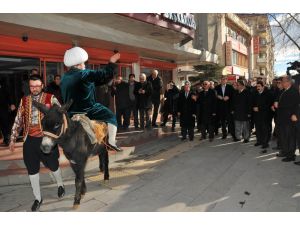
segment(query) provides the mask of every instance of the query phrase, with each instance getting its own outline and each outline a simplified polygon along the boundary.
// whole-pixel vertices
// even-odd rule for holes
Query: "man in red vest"
[[[30,95],[22,97],[12,130],[9,147],[12,152],[14,151],[15,141],[22,127],[23,129],[24,142],[23,147],[23,159],[28,172],[35,199],[31,209],[33,211],[37,211],[42,203],[42,199],[40,191],[39,173],[41,160],[45,166],[51,170],[57,182],[58,188],[58,197],[61,198],[64,196],[65,192],[58,160],[59,156],[58,146],[56,146],[50,154],[45,154],[41,151],[40,147],[43,137],[41,122],[44,115],[37,108],[33,106],[32,102],[33,100],[44,104],[49,108],[55,104],[60,105],[54,95],[42,92],[43,87],[43,83],[40,76],[36,75],[32,75],[29,80]]]

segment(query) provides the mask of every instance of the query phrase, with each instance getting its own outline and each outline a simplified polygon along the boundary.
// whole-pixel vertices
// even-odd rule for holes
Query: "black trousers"
[[[279,131],[281,140],[282,148],[282,153],[288,157],[293,157],[295,156],[296,146],[296,123],[287,123],[285,124],[279,124]]]
[[[117,123],[119,128],[123,127],[124,128],[128,128],[128,127],[130,123],[130,112],[129,108],[123,108],[121,109],[117,108],[116,111],[116,115]],[[123,118],[123,123],[122,120],[122,116]]]
[[[168,120],[168,117],[171,113],[172,117],[172,127],[175,128],[176,121],[177,117],[177,113],[173,112],[168,111],[170,110],[165,110],[163,114],[163,123],[166,124]]]
[[[219,119],[222,130],[222,134],[223,136],[227,136],[228,134],[229,131],[231,134],[230,129],[230,116],[229,114],[225,115],[227,114],[223,115],[225,114],[219,114]],[[227,131],[227,127],[228,125],[228,129]]]
[[[8,112],[4,111],[1,110],[0,113],[0,129],[2,133],[3,137],[3,141],[6,143],[10,142],[9,141],[10,131],[9,127],[10,123],[9,116]]]
[[[211,121],[209,120],[204,120],[203,118],[200,125],[201,129],[201,133],[202,137],[206,137],[207,132],[206,132],[208,129],[209,138],[214,138],[215,127],[212,119]]]
[[[152,102],[153,106],[153,112],[152,121],[152,125],[155,125],[156,123],[157,118],[158,114],[158,110],[159,108],[160,102]]]
[[[58,162],[59,155],[58,146],[56,145],[52,150],[50,154],[45,154],[41,151],[40,147],[43,137],[35,137],[27,136],[27,137],[23,145],[23,159],[29,175],[33,175],[38,173],[40,169],[40,162],[42,162],[43,163],[45,167],[49,168],[53,172],[57,170],[59,166],[59,160]]]
[[[141,109],[139,109],[140,121],[140,127],[143,129],[145,126],[145,116],[146,118],[146,127],[149,128],[151,124],[150,118],[151,112],[151,107],[150,109],[146,108],[147,109],[143,108]]]
[[[181,134],[183,138],[186,138],[187,134],[189,135],[189,139],[192,140],[194,139],[194,127],[181,127]]]
[[[138,120],[138,110],[136,105],[136,101],[130,101],[129,112],[129,118],[130,120],[130,116],[132,112],[134,119],[134,124],[135,128],[138,128],[139,123]]]
[[[269,122],[266,120],[256,120],[255,123],[256,133],[257,143],[259,143],[263,145],[267,145],[270,139],[271,133],[270,127],[269,126]]]

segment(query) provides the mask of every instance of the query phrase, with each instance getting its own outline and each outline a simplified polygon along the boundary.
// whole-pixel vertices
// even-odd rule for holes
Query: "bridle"
[[[51,133],[52,132],[43,131],[44,136],[50,137],[56,139],[57,139],[63,135],[66,131],[68,127],[68,124],[67,119],[65,113],[63,115],[63,123],[61,127],[60,134],[58,135]]]

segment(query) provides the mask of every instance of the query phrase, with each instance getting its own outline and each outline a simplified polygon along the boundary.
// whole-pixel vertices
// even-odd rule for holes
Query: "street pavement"
[[[73,210],[72,206],[75,189],[73,175],[65,177],[66,196],[61,200],[57,200],[57,188],[55,183],[43,183],[41,190],[44,202],[39,211],[89,211],[116,212],[181,211],[185,212],[189,211],[198,212],[208,211],[227,212],[236,212],[300,211],[300,167],[293,164],[281,162],[281,158],[276,158],[276,152],[269,148],[267,154],[260,154],[261,149],[253,146],[255,142],[254,136],[248,144],[232,142],[231,138],[222,141],[219,136],[212,142],[198,140],[200,135],[196,136],[194,141],[181,141],[176,134],[168,137],[162,136],[137,147],[134,153],[111,164],[111,179],[107,182],[103,182],[103,174],[99,174],[97,166],[86,171],[88,193],[84,197],[78,210]],[[0,187],[0,211],[29,211],[33,200],[32,190],[28,184],[8,185]]]

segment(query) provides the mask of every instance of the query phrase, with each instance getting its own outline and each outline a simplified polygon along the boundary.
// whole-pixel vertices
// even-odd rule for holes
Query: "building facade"
[[[28,76],[28,72],[33,68],[38,68],[46,84],[50,82],[55,74],[63,74],[66,69],[63,64],[64,52],[73,46],[79,46],[85,48],[89,54],[88,67],[94,69],[108,63],[109,58],[115,50],[121,52],[121,59],[119,65],[119,74],[126,80],[131,72],[138,76],[142,71],[148,75],[152,69],[157,69],[165,84],[170,80],[178,81],[178,67],[190,62],[216,62],[217,56],[194,48],[189,44],[195,37],[196,25],[193,14],[163,13],[158,14],[146,13],[127,13],[111,14],[107,13],[97,14],[73,14],[0,14],[0,76],[6,79],[16,99],[21,97],[21,83]]]
[[[252,38],[253,46],[253,63],[251,68],[252,72],[253,78],[262,77],[266,83],[270,83],[274,77],[274,45],[275,45],[270,26],[267,14],[238,14],[241,19],[249,26],[250,26],[253,32],[253,40]]]
[[[202,14],[195,14],[195,19],[199,26],[196,30],[194,39],[195,47],[201,49],[208,51],[219,56],[219,64],[224,67],[222,74],[228,76],[230,80],[235,80],[239,78],[244,78],[248,79],[251,75],[250,64],[251,66],[251,51],[252,47],[251,42],[252,33],[250,27],[235,14],[228,13],[224,14],[208,14],[204,13]]]

